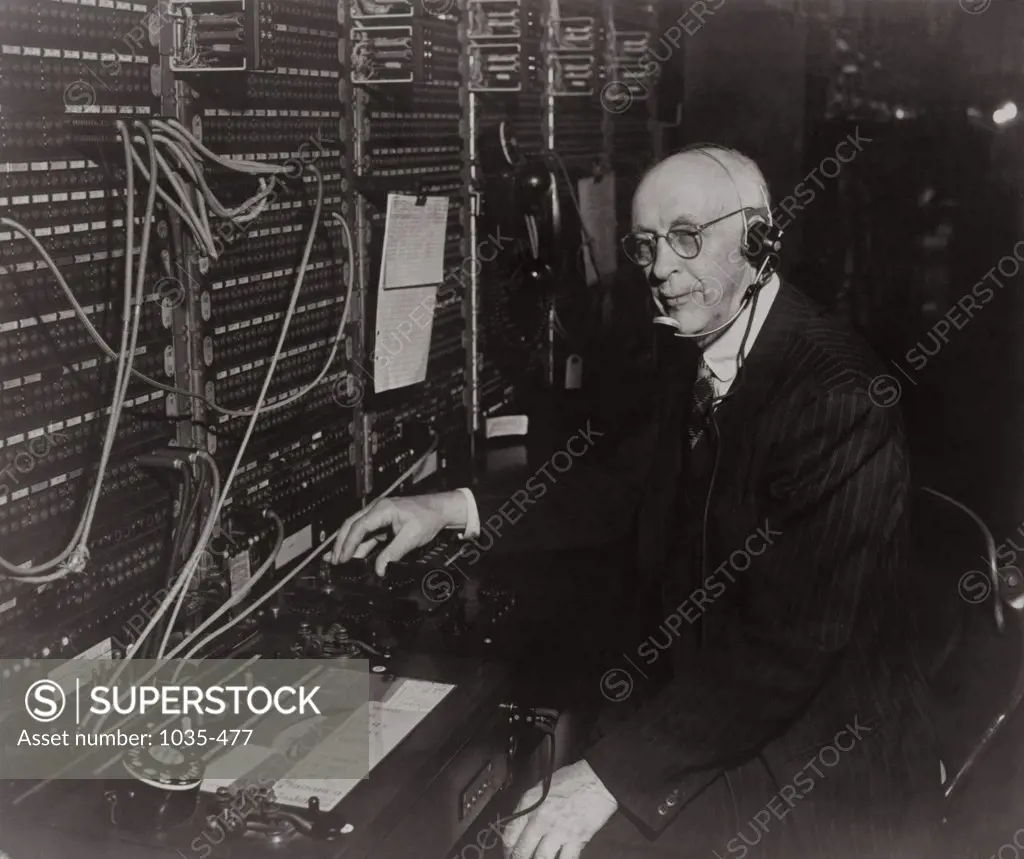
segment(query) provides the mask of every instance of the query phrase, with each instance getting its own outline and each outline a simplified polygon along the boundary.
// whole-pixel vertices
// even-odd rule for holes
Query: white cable
[[[177,194],[181,208],[179,212],[183,210],[189,214],[188,222],[196,236],[196,240],[206,248],[208,253],[213,259],[217,258],[216,247],[210,226],[203,210],[194,203],[189,189],[182,180],[173,170],[157,150],[157,160],[166,178]]]
[[[347,322],[353,286],[355,280],[354,253],[352,237],[348,227],[343,218],[336,213],[332,213],[332,218],[340,223],[345,230],[349,261],[345,305],[339,330],[343,330]],[[188,641],[193,640],[218,617],[224,612],[218,612],[209,618],[167,657],[172,658],[175,653],[180,652],[182,646]],[[240,591],[236,597],[236,601],[249,592],[255,583],[256,579],[254,576]],[[330,362],[328,362],[321,376],[325,374]],[[390,487],[387,492],[392,491],[394,487]],[[311,386],[317,384],[318,379]]]
[[[266,510],[265,515],[274,521],[277,532],[273,549],[268,557],[252,577],[216,611],[163,658],[172,659],[189,643],[201,635],[203,631],[213,624],[228,611],[239,603],[272,569],[285,538],[285,530],[283,521],[272,511]],[[224,629],[215,630],[211,635],[201,641],[183,657],[183,661],[190,659],[192,655],[233,625],[229,622]],[[179,666],[174,675],[175,681],[183,665]]]
[[[47,251],[29,231],[21,225],[8,219],[0,219],[0,223],[11,227],[23,235],[35,248],[55,278],[90,337],[108,357],[117,360],[118,356],[92,324],[88,316]],[[211,410],[229,417],[249,417],[254,413],[252,409],[229,409],[221,406],[201,394],[163,383],[132,368],[132,376],[159,390],[187,397],[202,402]],[[320,210],[323,198],[323,179],[316,167],[311,167],[317,178],[317,205],[309,235],[313,236],[319,223]],[[336,355],[343,334],[344,322],[338,329],[333,347],[317,379],[321,380],[327,373]],[[308,241],[297,275],[296,289],[293,293],[293,299],[300,288],[307,268],[312,246]],[[313,385],[308,385],[298,394],[265,407],[263,411],[274,411],[290,405],[310,390]],[[348,240],[350,271],[354,271],[352,241],[347,225],[342,221]],[[158,192],[184,219],[189,218],[159,187]],[[133,153],[137,164],[139,160],[137,153]],[[350,304],[346,300],[345,314]]]
[[[134,172],[129,155],[131,148],[129,130],[122,121],[117,121],[117,130],[124,146],[126,165],[126,232],[124,295],[122,318],[121,351],[115,357],[117,368],[110,416],[94,484],[84,512],[69,543],[57,558],[37,566],[19,567],[0,557],[0,565],[16,578],[33,583],[44,583],[62,578],[72,571],[81,571],[87,560],[88,548],[87,544],[117,432],[121,412],[126,398],[141,319],[142,300],[144,293],[145,262],[155,199],[155,182],[150,182],[146,208],[134,310],[132,310],[132,263],[134,259]],[[49,261],[49,256],[30,232],[19,223],[0,217],[0,222],[27,238]],[[71,561],[52,575],[36,576],[60,565],[71,555]]]
[[[997,550],[993,534],[981,517],[966,505],[943,493],[929,487],[923,486],[922,490],[945,501],[963,512],[977,524],[983,533],[986,547],[986,555],[990,582],[994,599],[994,616],[997,627],[1001,633],[1004,626],[1004,616],[1001,601],[999,571],[997,559]]]
[[[303,256],[303,266],[300,271],[273,355],[256,404],[231,468],[222,488],[221,493],[191,555],[168,593],[135,644],[129,650],[108,684],[114,685],[136,653],[140,644],[152,631],[177,597],[179,591],[191,577],[209,541],[224,504],[230,493],[231,486],[240,467],[250,440],[254,431],[280,357],[295,310],[306,263],[311,252],[315,237],[315,228],[310,230]],[[322,198],[322,177],[320,183],[321,193],[318,198],[313,220],[314,225],[319,223]],[[99,731],[105,720],[104,716],[95,730]],[[320,172],[311,167],[318,177]]]
[[[279,591],[313,561],[320,557],[320,553],[330,545],[341,530],[340,526],[336,531],[331,534],[301,562],[272,588],[224,625],[196,644],[182,658],[188,660],[196,653],[250,615]],[[408,469],[379,496],[375,501],[385,498],[407,479],[417,472],[423,464],[435,452],[439,439],[435,436],[430,448]],[[210,624],[215,616],[211,616],[206,622],[167,655],[167,659],[173,659]],[[248,587],[239,596],[248,591]]]
[[[153,127],[170,134],[189,147],[204,155],[211,160],[229,169],[239,172],[273,174],[279,175],[289,173],[289,168],[282,165],[234,159],[219,155],[208,148],[174,119],[166,121],[154,119]]]
[[[211,248],[205,246],[203,232],[194,215],[190,210],[184,209],[167,194],[162,188],[158,188],[157,192],[164,203],[176,213],[189,227],[199,242],[204,244],[204,249],[207,253],[211,253]],[[137,153],[133,149],[131,155],[137,167],[149,180],[149,175]],[[151,381],[147,376],[146,381]]]
[[[154,140],[164,145],[199,188],[216,216],[237,221],[249,220],[262,212],[265,207],[262,203],[276,187],[276,177],[271,177],[269,183],[265,178],[259,177],[260,190],[237,207],[228,208],[220,201],[209,187],[204,175],[203,165],[176,140],[161,134],[154,134]]]
[[[350,286],[339,326],[336,332],[333,344],[318,376],[293,396],[263,407],[262,412],[272,412],[291,405],[319,384],[328,371],[337,353],[344,331],[350,307],[351,290]],[[317,196],[313,222],[306,247],[298,269],[290,307],[295,308],[308,265],[316,229],[319,223],[324,194],[323,178],[315,166],[310,166],[317,178]],[[212,404],[209,406],[219,413],[231,417],[247,417],[254,413],[250,409],[235,410]],[[346,233],[350,266],[350,285],[353,269],[353,246],[347,224],[341,221]]]
[[[192,181],[198,183],[199,179],[198,172],[196,168],[197,162],[185,152],[182,146],[176,141],[164,135],[154,132],[153,137],[154,141],[163,144],[174,157],[176,162],[188,173]]]

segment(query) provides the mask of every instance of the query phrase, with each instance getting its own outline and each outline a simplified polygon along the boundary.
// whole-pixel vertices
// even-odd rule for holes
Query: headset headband
[[[715,162],[726,174],[736,193],[740,208],[743,214],[745,229],[748,225],[746,221],[746,211],[752,210],[763,216],[766,220],[769,227],[773,227],[774,223],[768,199],[767,188],[763,182],[758,182],[758,187],[763,203],[763,209],[758,207],[745,205],[737,182],[731,170],[723,160],[713,154],[714,150],[732,155],[738,158],[742,158],[741,153],[724,146],[712,143],[696,143],[683,147],[677,154],[695,152],[704,156]]]

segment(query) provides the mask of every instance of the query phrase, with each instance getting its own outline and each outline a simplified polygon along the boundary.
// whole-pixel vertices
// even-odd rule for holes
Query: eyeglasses
[[[652,265],[656,259],[658,242],[662,238],[666,239],[671,249],[681,258],[692,259],[698,256],[702,247],[702,234],[708,228],[746,210],[741,208],[699,225],[674,227],[664,234],[646,232],[630,233],[622,239],[622,247],[627,257],[636,264],[642,266]]]

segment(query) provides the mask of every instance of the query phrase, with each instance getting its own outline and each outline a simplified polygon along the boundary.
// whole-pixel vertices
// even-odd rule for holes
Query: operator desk
[[[443,859],[463,835],[495,819],[494,809],[486,807],[499,793],[506,776],[510,714],[499,706],[506,700],[508,677],[506,669],[472,660],[415,656],[390,661],[386,674],[371,674],[371,700],[409,678],[454,686],[390,752],[332,810],[315,813],[295,807],[312,823],[312,833],[295,832],[275,844],[267,836],[223,835],[203,828],[212,796],[204,791],[189,821],[160,832],[151,825],[134,830],[111,823],[111,803],[105,795],[109,781],[55,781],[31,797],[0,812],[0,850],[14,859],[60,859],[83,856],[99,859],[258,857],[288,854],[315,859],[341,857],[356,859]],[[19,794],[30,786],[29,782],[9,783]]]
[[[473,845],[472,855],[501,856],[501,844],[478,836],[499,817],[512,811],[519,796],[570,750],[576,728],[571,717],[560,720],[557,758],[552,743],[546,750],[537,731],[513,728],[506,702],[563,709],[571,686],[582,687],[592,696],[614,646],[608,637],[615,620],[607,612],[617,601],[601,567],[618,564],[605,548],[595,554],[562,553],[530,558],[521,556],[481,565],[478,584],[503,582],[523,596],[511,627],[496,628],[494,638],[481,636],[455,659],[448,640],[433,649],[425,636],[376,667],[374,700],[383,700],[403,678],[455,686],[337,806],[320,812],[287,806],[286,811],[301,812],[310,832],[295,832],[275,843],[268,835],[225,834],[208,828],[208,814],[225,821],[231,813],[219,815],[211,793],[204,791],[187,822],[158,831],[156,825],[114,826],[104,781],[56,781],[17,805],[8,802],[31,786],[29,782],[0,783],[0,850],[14,859],[62,859],[82,854],[103,859],[257,857],[290,854],[319,859],[439,859],[460,854],[459,844]],[[484,467],[486,473],[521,472],[528,466],[525,451],[503,450]],[[509,787],[510,766],[516,779]]]

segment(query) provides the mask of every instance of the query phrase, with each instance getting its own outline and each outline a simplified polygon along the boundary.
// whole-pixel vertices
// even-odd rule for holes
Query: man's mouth
[[[688,291],[680,294],[671,296],[662,294],[658,297],[662,303],[667,306],[677,306],[686,302],[691,294],[692,291]]]

